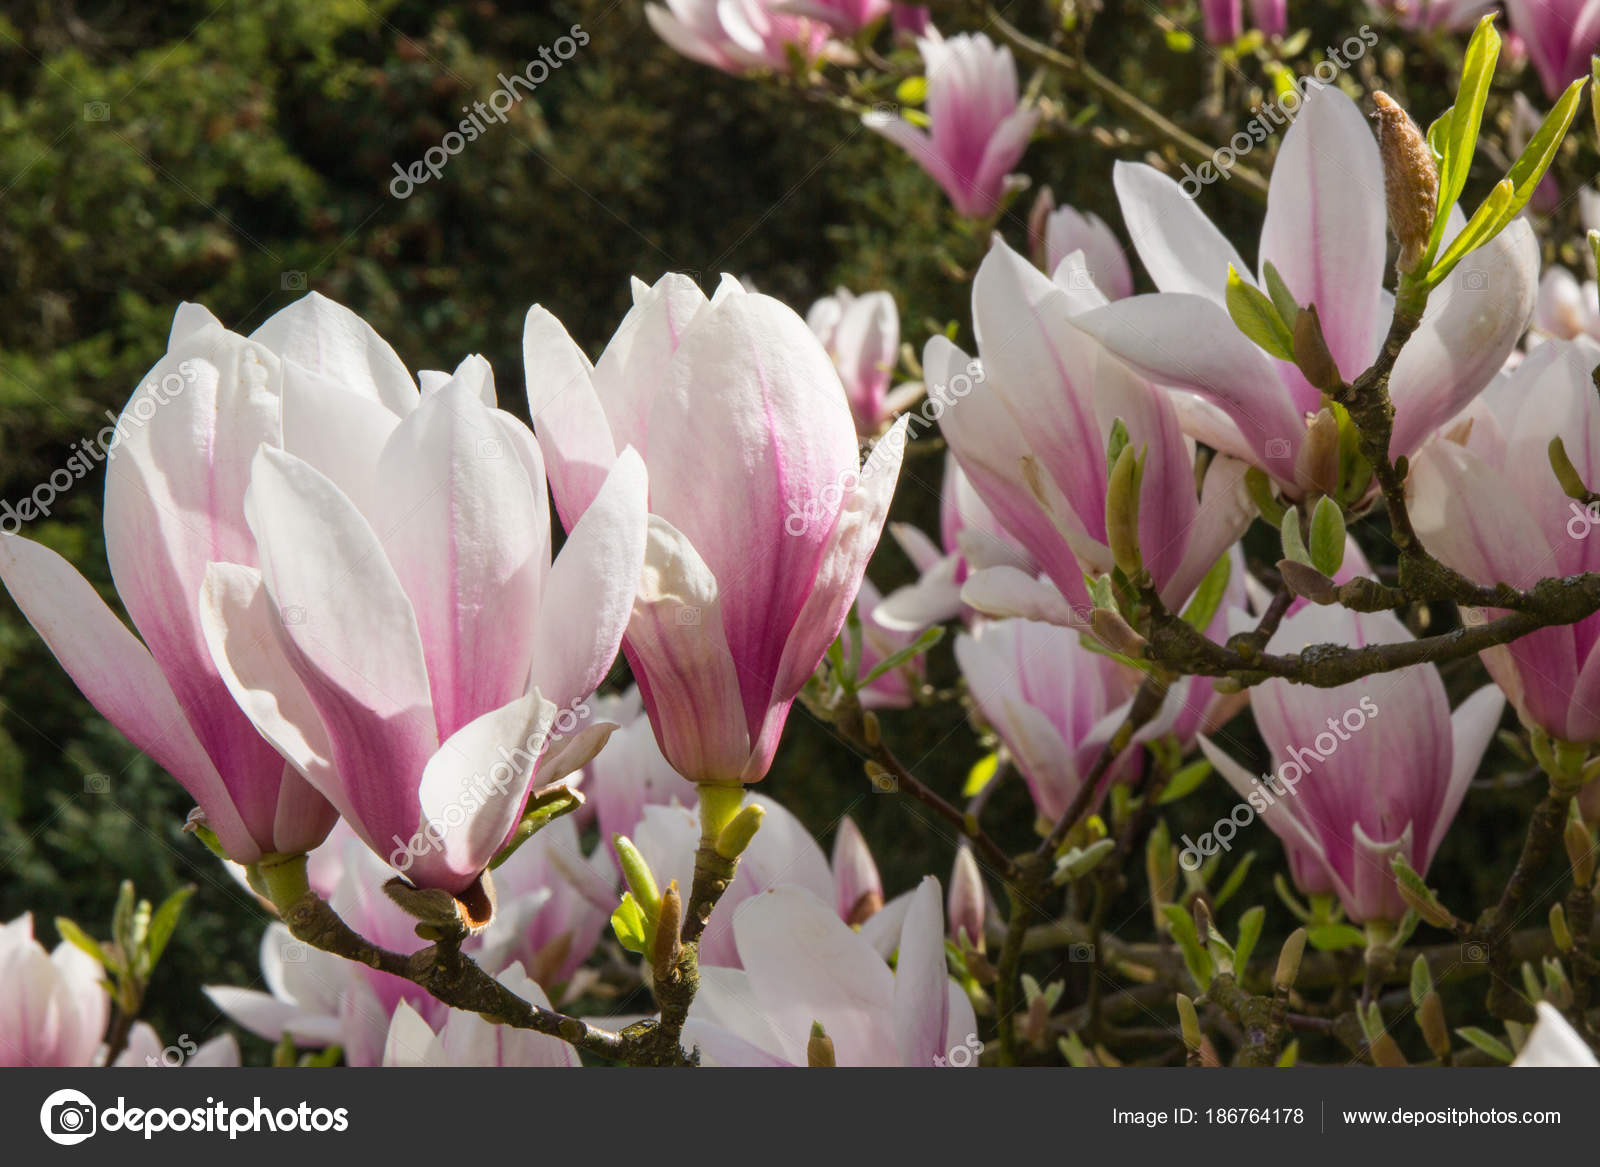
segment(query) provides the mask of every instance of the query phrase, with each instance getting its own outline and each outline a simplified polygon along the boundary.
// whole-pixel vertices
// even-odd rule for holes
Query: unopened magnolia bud
[[[1369,1043],[1369,1051],[1375,1065],[1387,1068],[1401,1068],[1409,1064],[1391,1035],[1386,1032],[1381,1032]]]
[[[1203,1036],[1196,1008],[1191,998],[1184,994],[1180,993],[1175,996],[1184,1045],[1190,1050],[1199,1051],[1203,1040]]]
[[[1123,447],[1110,471],[1107,493],[1106,510],[1107,541],[1116,565],[1131,579],[1142,570],[1142,557],[1139,542],[1139,523],[1143,465],[1132,444]]]
[[[658,980],[674,979],[677,975],[676,966],[681,952],[680,933],[682,922],[682,904],[676,880],[672,880],[661,896],[659,916],[657,921],[655,941],[652,956],[652,969]]]
[[[1572,951],[1574,944],[1572,936],[1566,920],[1564,908],[1562,904],[1558,902],[1552,906],[1549,916],[1549,922],[1552,936],[1558,950],[1565,953]]]
[[[1340,486],[1340,437],[1338,420],[1330,409],[1323,408],[1316,415],[1308,428],[1306,441],[1298,457],[1297,475],[1302,485],[1310,487],[1326,496],[1336,496]]]
[[[947,900],[947,910],[950,938],[960,947],[982,951],[984,945],[985,892],[981,875],[971,848],[963,845],[957,852]]]
[[[1114,652],[1137,659],[1142,658],[1147,642],[1118,612],[1111,609],[1096,608],[1091,618],[1091,633],[1102,643]]]
[[[1329,577],[1309,565],[1288,559],[1278,561],[1277,567],[1284,583],[1292,593],[1320,605],[1330,605],[1336,603],[1339,597],[1339,586]]]
[[[1437,1057],[1443,1059],[1450,1053],[1451,1043],[1442,1001],[1436,990],[1430,990],[1423,998],[1417,1013],[1418,1022],[1429,1050]]]
[[[827,1034],[820,1023],[814,1020],[807,1046],[807,1067],[836,1067],[834,1044]]]
[[[743,807],[720,832],[715,844],[715,850],[724,859],[736,859],[742,855],[753,839],[765,816],[765,811],[761,806],[752,803]]]
[[[1031,255],[1036,265],[1043,269],[1047,269],[1048,257],[1048,221],[1056,206],[1051,188],[1047,185],[1042,187],[1030,211],[1028,229]]]
[[[1285,941],[1281,949],[1273,980],[1275,990],[1281,993],[1287,993],[1294,985],[1298,977],[1307,939],[1307,930],[1302,927],[1296,929]]]
[[[1293,348],[1296,364],[1309,382],[1320,391],[1330,395],[1343,384],[1343,379],[1325,340],[1316,306],[1312,304],[1299,308],[1293,327]]]
[[[1390,227],[1401,246],[1396,269],[1404,275],[1415,271],[1426,250],[1437,212],[1439,177],[1433,153],[1422,131],[1404,110],[1385,93],[1380,91],[1373,95],[1377,106],[1378,140],[1385,178],[1385,192]]]

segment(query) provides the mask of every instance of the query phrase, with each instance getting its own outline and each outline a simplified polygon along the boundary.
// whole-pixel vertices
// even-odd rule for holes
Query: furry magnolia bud
[[[1389,224],[1401,247],[1396,269],[1403,274],[1413,273],[1422,258],[1435,222],[1439,188],[1439,176],[1432,149],[1422,131],[1406,112],[1385,93],[1380,91],[1374,94],[1380,152],[1385,176],[1385,191]]]

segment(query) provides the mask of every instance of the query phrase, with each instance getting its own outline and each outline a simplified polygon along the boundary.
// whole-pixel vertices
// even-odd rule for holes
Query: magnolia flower
[[[879,913],[885,906],[884,894],[880,875],[869,847],[853,819],[845,814],[838,823],[831,859],[834,884],[834,901],[840,918],[852,926],[863,924]]]
[[[615,835],[631,835],[647,805],[689,803],[695,798],[695,787],[681,776],[662,753],[649,720],[644,714],[641,695],[636,687],[631,687],[618,696],[594,698],[597,718],[617,725],[604,750],[591,760],[582,773],[581,788],[587,801],[580,815],[591,812],[598,825],[601,840],[608,849]]]
[[[858,466],[857,437],[840,379],[822,346],[793,311],[728,279],[709,302],[685,276],[667,275],[653,288],[635,284],[636,303],[593,368],[553,316],[538,306],[529,311],[524,340],[530,406],[562,520],[570,528],[591,508],[603,476],[631,445],[650,465],[650,550],[624,646],[662,751],[682,775],[696,781],[755,782],[770,766],[790,706],[840,631],[881,531],[906,442],[903,419]]]
[[[1152,379],[1181,391],[1177,399],[1187,432],[1214,448],[1253,462],[1296,494],[1314,485],[1306,421],[1322,408],[1322,396],[1293,365],[1268,356],[1233,325],[1224,302],[1230,264],[1246,281],[1250,270],[1225,238],[1173,181],[1144,164],[1118,163],[1114,179],[1131,238],[1161,293],[1116,301],[1075,321]],[[1276,160],[1260,246],[1262,264],[1272,263],[1297,301],[1316,305],[1330,352],[1347,380],[1359,376],[1378,356],[1393,299],[1382,287],[1386,262],[1386,217],[1382,171],[1375,141],[1355,103],[1334,87],[1314,89],[1286,136]],[[1388,385],[1395,410],[1390,456],[1410,454],[1481,391],[1509,356],[1532,311],[1538,275],[1538,249],[1530,226],[1520,218],[1463,263],[1431,294],[1423,321],[1397,361]]]
[[[891,23],[897,36],[912,39],[937,36],[937,31],[932,25],[930,11],[926,6],[896,2],[891,4]]]
[[[893,297],[887,292],[870,292],[857,297],[841,286],[833,296],[818,300],[810,309],[805,320],[826,349],[841,377],[859,433],[870,438],[880,432],[884,424],[921,392],[921,387],[914,384],[889,392],[899,353],[899,320]]]
[[[165,1044],[147,1022],[139,1021],[132,1027],[124,1050],[112,1064],[119,1067],[138,1067],[173,1068],[184,1066],[195,1068],[214,1067],[238,1067],[241,1063],[238,1041],[232,1034],[225,1034],[198,1044],[184,1034],[175,1044]]]
[[[982,34],[971,33],[942,40],[927,38],[918,41],[927,76],[927,130],[896,114],[875,110],[863,115],[863,124],[902,147],[941,186],[960,215],[983,219],[997,211],[1011,171],[1024,153],[1038,118],[1038,111],[1020,103],[1015,65],[1009,49],[994,44]]]
[[[723,896],[700,941],[700,962],[732,968],[742,967],[732,922],[741,903],[777,888],[800,888],[824,902],[838,904],[840,919],[862,924],[868,937],[878,944],[891,937],[905,909],[903,902],[883,906],[881,888],[877,889],[877,903],[882,908],[863,921],[859,915],[863,894],[860,856],[848,850],[841,856],[848,862],[835,872],[812,835],[793,814],[769,798],[752,794],[748,799],[766,812],[759,830],[740,860],[734,881]],[[681,891],[690,888],[700,827],[692,806],[648,806],[631,837],[662,888],[675,879]],[[871,866],[870,853],[864,859]]]
[[[1538,1001],[1536,1005],[1538,1018],[1512,1065],[1516,1067],[1550,1068],[1559,1067],[1600,1068],[1596,1055],[1566,1020],[1555,1006],[1546,1001]]]
[[[404,1001],[396,1009],[385,1039],[381,1064],[385,1066],[429,1067],[577,1067],[582,1063],[575,1048],[561,1039],[529,1030],[500,1025],[477,1014],[447,1008],[436,1023],[431,1023]],[[520,964],[513,964],[496,978],[505,988],[533,1005],[548,1009],[550,1003],[537,983],[528,978]]]
[[[1390,10],[1399,24],[1409,29],[1427,31],[1464,31],[1473,28],[1482,16],[1496,7],[1496,0],[1371,0],[1377,7]]]
[[[1600,0],[1504,0],[1510,27],[1521,39],[1540,77],[1547,96],[1554,100],[1574,81],[1589,76],[1591,54],[1600,48]]]
[[[1247,818],[1230,820],[1241,831],[1258,815],[1284,844],[1294,882],[1306,894],[1337,894],[1351,921],[1399,920],[1405,911],[1390,863],[1399,854],[1417,873],[1426,874],[1498,724],[1505,700],[1492,685],[1478,690],[1452,714],[1437,668],[1429,663],[1375,675],[1336,687],[1318,688],[1274,678],[1256,687],[1250,702],[1275,768],[1259,779],[1208,740],[1200,739],[1206,756],[1245,802]],[[1285,619],[1267,647],[1269,652],[1296,651],[1310,644],[1333,643],[1355,647],[1399,643],[1412,637],[1391,613],[1355,613],[1343,608],[1311,606]]]
[[[1444,562],[1479,583],[1528,587],[1541,578],[1600,570],[1600,538],[1594,537],[1595,515],[1567,497],[1550,468],[1547,450],[1552,435],[1562,435],[1569,458],[1585,482],[1600,482],[1600,407],[1590,375],[1597,359],[1592,345],[1552,340],[1539,345],[1471,415],[1472,419],[1432,442],[1414,462],[1410,480],[1412,520],[1425,545]],[[1575,624],[1547,627],[1481,654],[1486,666],[1526,724],[1569,742],[1600,742],[1600,617],[1597,613]]]
[[[50,954],[34,939],[32,915],[27,912],[0,927],[0,1044],[0,1067],[81,1067],[95,1064],[108,1017],[109,1004],[100,963],[64,940]]]
[[[1039,571],[1031,556],[995,519],[952,454],[947,454],[941,496],[941,544],[936,544],[919,529],[904,523],[890,524],[890,532],[921,575],[916,582],[896,590],[873,608],[872,621],[884,629],[904,634],[916,634],[933,625],[971,613],[961,599],[961,587],[970,574],[988,567],[1012,566],[1032,577]]]
[[[911,646],[917,638],[917,633],[883,625],[875,619],[883,598],[871,580],[863,577],[855,606],[861,637],[860,674],[864,676],[886,658]],[[860,689],[858,695],[861,705],[868,709],[903,709],[915,704],[915,687],[920,686],[925,658],[920,654],[882,674]]]
[[[1033,258],[1047,274],[1053,274],[1072,252],[1083,252],[1084,260],[1081,268],[1075,268],[1075,278],[1088,280],[1110,301],[1132,295],[1133,281],[1126,255],[1115,233],[1097,214],[1080,212],[1067,204],[1056,208],[1050,187],[1041,190],[1030,214],[1030,245]]]
[[[596,846],[592,854],[584,854],[573,818],[567,815],[542,828],[493,871],[497,902],[496,919],[473,943],[474,958],[486,968],[498,971],[516,962],[534,980],[561,999],[576,997],[592,978],[582,969],[604,936],[617,900],[618,870],[606,845]],[[608,756],[615,748],[615,738],[600,757]],[[677,784],[687,785],[674,774]]]
[[[1541,280],[1531,326],[1535,332],[1560,339],[1571,340],[1585,335],[1600,340],[1600,289],[1592,278],[1581,282],[1564,267],[1552,266],[1545,273]]]
[[[273,923],[265,930],[260,947],[261,972],[268,991],[206,985],[204,991],[213,1004],[235,1023],[269,1042],[278,1043],[286,1034],[300,1047],[342,1046],[346,1065],[369,1066],[381,1064],[386,1034],[396,1008],[404,1001],[427,1018],[436,1019],[446,1007],[413,983],[295,940],[284,924]],[[356,932],[372,943],[407,954],[424,946],[415,933],[416,922],[384,894],[380,885],[390,872],[356,837],[341,830],[328,844],[341,852],[333,861],[312,866],[338,878],[336,886],[315,888],[327,897],[334,911]]]
[[[336,817],[331,806],[265,741],[238,706],[206,649],[197,599],[209,560],[223,558],[254,566],[256,555],[243,504],[252,457],[258,446],[279,446],[283,385],[301,354],[303,302],[269,320],[249,339],[226,330],[202,307],[185,303],[174,317],[167,353],[151,370],[102,445],[109,445],[105,503],[106,548],[113,581],[139,635],[132,635],[79,572],[54,551],[17,535],[0,535],[0,577],[19,607],[90,702],[133,743],[177,779],[200,805],[206,824],[232,859],[253,864],[266,852],[303,853],[323,840]],[[352,358],[367,370],[365,384],[352,379],[351,392],[372,388],[373,370],[388,371],[392,353],[376,342]]]
[[[960,592],[965,602],[986,613],[1084,625],[1093,609],[1084,574],[1106,574],[1114,565],[1108,516],[1108,443],[1118,421],[1146,462],[1139,499],[1137,540],[1144,567],[1169,605],[1181,606],[1204,575],[1243,531],[1252,514],[1239,460],[1219,456],[1208,467],[1202,497],[1196,498],[1192,447],[1182,434],[1171,399],[1119,361],[1074,323],[1081,313],[1106,305],[1105,297],[1072,273],[1081,270],[1081,253],[1068,258],[1052,281],[997,239],[976,275],[973,292],[974,326],[982,359],[981,376],[967,377],[968,357],[941,335],[929,340],[923,362],[930,386],[967,378],[969,393],[946,409],[939,423],[955,457],[994,516],[1029,553],[1050,581],[1045,584],[1013,566],[989,567],[968,579]]]
[[[1104,654],[1085,648],[1077,631],[1048,623],[1009,619],[982,623],[972,633],[958,635],[954,652],[974,700],[1011,754],[1026,782],[1040,816],[1054,824],[1078,794],[1085,774],[1121,724],[1139,679],[1134,671]],[[1125,773],[1135,754],[1131,749],[1119,757],[1105,777],[1107,783]]]
[[[984,946],[984,924],[987,902],[987,895],[979,868],[970,846],[964,843],[958,848],[952,874],[946,909],[949,939],[960,948],[982,950]]]
[[[1282,36],[1288,32],[1288,0],[1250,0],[1250,12],[1252,22],[1256,28],[1269,37]]]
[[[890,0],[777,0],[769,5],[774,11],[811,18],[822,22],[843,36],[854,36],[890,13],[892,6]]]
[[[1200,4],[1205,40],[1216,45],[1230,45],[1243,34],[1243,0],[1200,0]]]
[[[336,808],[363,841],[420,887],[461,893],[471,886],[508,837],[524,807],[536,766],[546,783],[585,761],[603,741],[606,727],[580,727],[584,699],[609,672],[627,621],[644,559],[647,491],[643,464],[632,451],[619,456],[590,513],[551,564],[542,458],[528,429],[497,408],[488,363],[474,356],[451,374],[425,373],[420,400],[408,382],[392,405],[330,385],[286,384],[284,450],[264,447],[255,457],[243,508],[259,552],[260,570],[233,562],[212,564],[201,596],[203,633],[223,679],[257,727]],[[359,319],[315,320],[327,351],[359,342]],[[562,740],[562,754],[540,763],[552,732]]]
[[[644,12],[653,30],[675,51],[693,60],[736,75],[763,68],[787,73],[791,66],[791,52],[809,60],[821,55],[828,41],[829,26],[822,21],[789,12],[787,5],[776,0],[664,0],[664,4],[646,3]]]
[[[742,969],[701,965],[700,985],[682,1035],[685,1048],[698,1047],[705,1064],[725,1066],[808,1065],[814,1027],[819,1025],[831,1045],[833,1063],[842,1066],[965,1066],[974,1064],[980,1047],[971,1002],[947,974],[943,916],[937,879],[926,877],[912,896],[895,940],[896,960],[892,971],[881,950],[838,918],[828,904],[802,887],[781,887],[745,901],[733,914],[733,930]]]

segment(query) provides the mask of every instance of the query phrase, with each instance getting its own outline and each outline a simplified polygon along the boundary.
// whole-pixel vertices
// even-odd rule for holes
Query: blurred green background
[[[638,0],[585,0],[535,5],[314,0],[137,5],[39,2],[0,5],[0,500],[21,499],[123,403],[160,353],[175,305],[196,300],[243,333],[310,288],[361,312],[413,368],[451,368],[468,352],[483,352],[497,368],[502,405],[524,416],[520,324],[530,303],[544,303],[595,357],[630,302],[628,279],[688,270],[709,287],[730,271],[801,310],[837,285],[893,291],[912,345],[953,321],[968,344],[966,272],[984,245],[917,168],[847,114],[799,93],[731,78],[673,56],[648,29]],[[47,946],[60,913],[103,935],[119,879],[154,899],[189,881],[200,890],[152,988],[146,1015],[163,1035],[209,1035],[217,1017],[195,986],[258,983],[256,948],[264,915],[180,827],[190,804],[183,792],[92,712],[7,599],[0,601],[0,921],[30,909]],[[954,843],[908,800],[872,794],[852,754],[799,707],[766,788],[830,843],[833,826],[847,810],[865,828],[893,894],[929,870],[946,879]],[[1265,62],[1251,55],[1229,66],[1167,33],[1142,5],[1109,5],[1093,27],[1092,59],[1143,97],[1218,142],[1238,128],[1271,81]],[[1053,133],[1032,147],[1021,168],[1066,201],[1121,225],[1108,178],[1113,157],[1141,157],[1155,145],[1121,133],[1106,112],[1054,93]],[[591,39],[527,100],[402,201],[390,195],[393,165],[415,162],[479,100],[576,23]],[[1485,887],[1502,872],[1532,800],[1531,788],[1475,796],[1435,868],[1438,884]],[[982,748],[956,700],[884,719],[900,754],[935,788],[953,796]],[[1388,87],[1429,116],[1445,106],[1458,42],[1424,43],[1388,31],[1355,80]],[[51,516],[26,532],[63,552],[108,596],[97,471],[59,499]],[[936,442],[908,460],[894,514],[934,531],[942,459]],[[1297,3],[1294,23],[1315,26],[1296,69],[1370,18],[1360,4]],[[1252,256],[1261,207],[1227,188],[1206,194],[1204,206]],[[1021,847],[1031,835],[1032,811],[1019,782],[1001,787],[988,814],[1003,842]],[[1213,784],[1169,815],[1175,834],[1203,830],[1232,799]],[[1264,853],[1246,903],[1267,898],[1278,845],[1261,830],[1248,843]],[[888,543],[871,570],[884,589],[908,579],[909,565]],[[1024,246],[1027,193],[1000,224],[1014,246]],[[1570,239],[1576,214],[1568,198],[1550,236]],[[1047,5],[1018,3],[1015,19],[1040,23]],[[1471,664],[1451,680],[1457,693],[1483,679]],[[948,645],[935,654],[935,680],[951,681]],[[1268,937],[1288,931],[1288,916],[1273,908]],[[1537,93],[1530,76],[1501,80]]]

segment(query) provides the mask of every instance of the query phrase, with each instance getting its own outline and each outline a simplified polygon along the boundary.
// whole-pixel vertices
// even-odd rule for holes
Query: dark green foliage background
[[[529,304],[544,303],[595,356],[629,304],[628,277],[690,270],[711,287],[722,270],[744,276],[800,310],[836,285],[893,290],[912,345],[953,320],[970,343],[964,278],[984,241],[954,220],[934,186],[900,154],[832,107],[695,66],[667,52],[648,28],[637,0],[580,0],[536,5],[309,0],[143,5],[37,2],[0,4],[0,499],[22,498],[123,403],[161,351],[176,303],[197,300],[244,332],[299,295],[298,280],[362,312],[413,368],[450,367],[473,350],[491,358],[505,406],[524,413],[519,334]],[[9,602],[0,600],[0,921],[30,909],[47,945],[60,913],[103,935],[120,878],[156,898],[189,881],[201,888],[153,986],[147,1014],[164,1036],[209,1034],[218,1018],[194,987],[206,983],[255,984],[262,914],[180,826],[190,805],[182,791],[92,712]],[[767,787],[830,844],[840,814],[854,814],[873,844],[892,892],[928,871],[947,877],[953,841],[908,799],[873,795],[850,752],[798,707]],[[1248,118],[1252,81],[1217,91],[1204,54],[1173,51],[1138,5],[1110,5],[1093,31],[1092,54],[1106,71],[1217,142]],[[389,196],[392,163],[416,161],[479,100],[577,22],[592,40],[529,99],[403,202]],[[1078,127],[1034,146],[1023,168],[1067,201],[1121,224],[1109,183],[1112,157],[1140,157],[1150,144],[1112,137],[1106,115],[1065,97]],[[1481,902],[1518,838],[1530,797],[1525,790],[1472,796],[1432,881]],[[957,701],[885,719],[896,749],[932,786],[953,796],[981,748]],[[26,533],[60,550],[110,596],[98,510],[104,475],[93,473]],[[1442,109],[1454,51],[1389,39],[1363,68],[1413,79],[1399,93],[1429,113]],[[935,530],[942,455],[933,447],[909,459],[895,514]],[[991,803],[990,819],[1007,845],[1031,838],[1032,807],[1015,781]],[[1292,4],[1318,27],[1311,44],[1336,43],[1364,20],[1359,4]],[[1221,190],[1204,202],[1250,256],[1260,207]],[[1172,813],[1174,833],[1204,830],[1232,800],[1212,785]],[[871,571],[881,586],[904,581],[910,567],[887,543]],[[1264,899],[1279,849],[1261,830],[1248,843],[1265,853],[1251,890]],[[1001,223],[1013,245],[1023,245],[1025,199]],[[1120,915],[1142,932],[1137,880]],[[1272,907],[1268,937],[1288,931],[1288,914]],[[948,649],[940,650],[935,679],[951,680]],[[1453,690],[1482,682],[1470,665]]]

